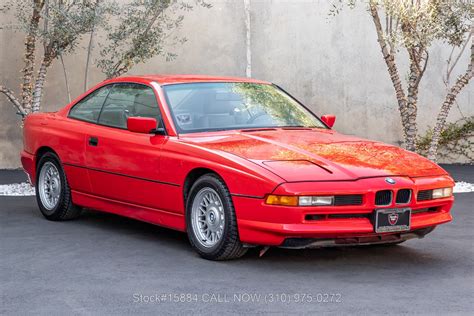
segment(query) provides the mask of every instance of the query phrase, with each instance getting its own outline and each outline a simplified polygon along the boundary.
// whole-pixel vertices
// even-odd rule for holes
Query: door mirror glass
[[[330,128],[332,128],[333,127],[335,123],[336,117],[335,115],[327,114],[329,115],[325,115],[321,116],[321,120]]]

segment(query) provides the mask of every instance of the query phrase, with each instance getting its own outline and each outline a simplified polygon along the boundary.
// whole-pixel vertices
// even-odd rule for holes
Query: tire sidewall
[[[198,179],[191,188],[189,196],[186,203],[186,224],[188,237],[191,243],[198,251],[202,255],[212,257],[217,256],[222,249],[227,241],[230,228],[230,220],[232,219],[234,208],[231,200],[227,198],[228,193],[225,187],[213,176],[209,175],[205,175]],[[223,233],[221,238],[217,244],[211,247],[205,247],[200,244],[193,230],[192,221],[192,207],[194,199],[198,192],[205,187],[213,188],[218,194],[223,204],[225,221]]]
[[[66,178],[62,166],[59,161],[59,158],[55,154],[51,153],[47,153],[40,157],[38,164],[38,171],[36,175],[36,184],[35,189],[37,202],[41,212],[46,218],[51,219],[58,219],[63,208],[65,203],[64,198],[67,187],[66,186]],[[55,207],[51,210],[46,209],[43,204],[40,197],[39,190],[39,183],[40,173],[43,166],[46,162],[50,162],[55,165],[59,173],[61,184],[61,189],[59,200]]]

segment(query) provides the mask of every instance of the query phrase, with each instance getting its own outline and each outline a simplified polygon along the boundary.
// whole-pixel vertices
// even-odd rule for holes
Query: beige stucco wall
[[[402,135],[394,92],[382,58],[371,19],[363,6],[343,12],[335,18],[327,18],[331,1],[307,0],[251,0],[252,76],[277,83],[302,101],[319,114],[332,113],[337,115],[336,129],[342,132],[396,144],[401,141]],[[173,62],[167,62],[161,57],[154,58],[147,63],[133,68],[129,74],[170,73],[184,73],[245,76],[246,60],[244,0],[207,0],[214,5],[211,9],[197,8],[186,15],[183,27],[179,32],[187,37],[188,42],[173,49],[179,55]],[[445,93],[442,77],[450,48],[437,42],[430,51],[429,65],[420,89],[419,118],[420,129],[425,130],[428,125],[432,125]],[[18,117],[4,97],[0,95],[0,168],[19,168],[19,153],[22,143]],[[24,34],[8,30],[0,30],[0,82],[18,91],[23,49]],[[48,74],[44,102],[44,110],[56,110],[67,103],[63,74],[60,63],[56,62]],[[85,59],[85,51],[80,47],[77,54],[65,58],[73,98],[82,93]],[[458,97],[458,103],[464,115],[474,115],[473,96],[474,89],[472,84]],[[92,66],[89,85],[102,81],[104,76]],[[458,71],[453,78],[465,68],[468,58],[466,54],[460,61]],[[460,117],[459,111],[454,107],[448,120],[453,121]],[[9,24],[11,16],[1,15],[0,24]],[[407,70],[404,64],[400,73],[404,78]],[[0,0],[1,6],[6,0]]]

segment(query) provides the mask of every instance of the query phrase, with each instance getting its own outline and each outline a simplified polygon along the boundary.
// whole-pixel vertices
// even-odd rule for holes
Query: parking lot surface
[[[0,197],[0,314],[22,314],[26,313],[47,314],[189,314],[254,314],[265,313],[286,314],[290,313],[309,314],[320,312],[331,314],[349,313],[356,314],[471,314],[474,309],[474,193],[457,194],[453,211],[454,221],[441,226],[423,239],[412,240],[394,247],[362,247],[297,250],[270,249],[261,259],[255,249],[239,260],[226,262],[206,261],[197,256],[191,248],[185,234],[109,214],[88,211],[78,220],[66,222],[49,222],[41,216],[34,197]],[[465,167],[467,171],[457,170],[467,181],[474,182],[469,175],[473,167]]]

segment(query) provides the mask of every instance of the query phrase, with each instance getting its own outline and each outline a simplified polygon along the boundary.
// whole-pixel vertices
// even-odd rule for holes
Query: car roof
[[[253,83],[270,84],[270,82],[248,78],[236,77],[216,76],[194,75],[177,75],[156,74],[154,75],[150,75],[132,76],[122,77],[115,79],[118,81],[139,79],[143,80],[147,80],[156,82],[161,85],[184,83],[211,82],[244,82]]]

